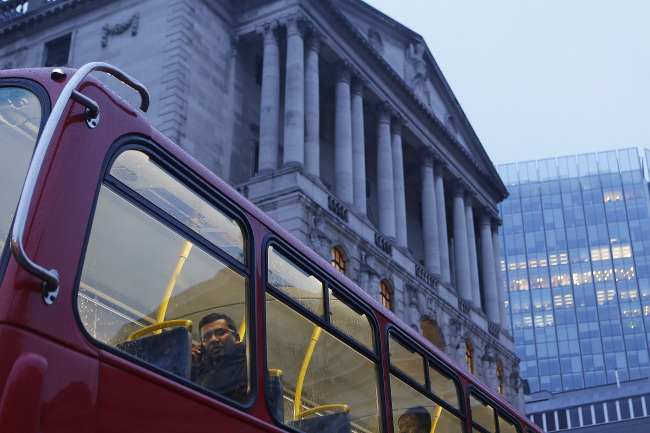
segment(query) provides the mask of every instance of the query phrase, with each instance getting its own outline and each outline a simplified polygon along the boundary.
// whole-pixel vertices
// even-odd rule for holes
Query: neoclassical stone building
[[[1,3],[0,66],[7,68],[58,65],[79,66],[90,61],[108,61],[142,81],[152,93],[151,122],[209,167],[362,287],[512,403],[523,410],[523,393],[513,341],[507,330],[499,256],[497,205],[508,193],[421,36],[358,0],[46,0],[12,1]]]

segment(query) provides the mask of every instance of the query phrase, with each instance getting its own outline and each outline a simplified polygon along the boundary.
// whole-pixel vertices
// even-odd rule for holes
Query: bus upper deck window
[[[100,189],[83,266],[77,301],[79,316],[86,331],[95,339],[177,377],[192,381],[211,391],[241,403],[247,402],[250,395],[250,345],[247,331],[249,278],[243,265],[246,237],[240,226],[149,160],[143,152],[127,150],[117,159],[110,172],[115,179],[108,178]],[[231,367],[219,380],[209,374],[225,358]],[[220,350],[214,343],[218,340],[229,340],[228,351]],[[200,241],[186,234],[195,232],[213,243]],[[192,364],[192,347],[200,348],[201,353]],[[135,200],[131,190],[148,200]]]
[[[0,220],[0,256],[4,250],[10,229],[35,146],[42,118],[42,106],[36,95],[27,89],[16,87],[0,87],[0,147]]]
[[[378,379],[378,357],[373,351],[374,333],[368,314],[351,307],[336,291],[328,288],[328,280],[319,278],[309,270],[311,265],[270,245],[267,250],[266,335],[266,351],[269,376],[267,383],[267,398],[269,407],[276,420],[304,432],[327,431],[381,432],[380,389]]]
[[[151,161],[145,153],[135,150],[131,150],[123,153],[118,157],[110,170],[110,174],[134,191],[160,208],[178,221],[191,229],[242,263],[246,263],[244,238],[243,231],[239,223],[211,205],[169,174],[155,163]]]
[[[280,290],[319,316],[324,316],[323,283],[314,276],[302,270],[292,263],[275,249],[269,246],[268,255],[268,278],[269,284]]]
[[[425,385],[424,360],[422,355],[408,348],[393,338],[392,333],[389,339],[390,364],[397,368],[415,380],[420,384]]]

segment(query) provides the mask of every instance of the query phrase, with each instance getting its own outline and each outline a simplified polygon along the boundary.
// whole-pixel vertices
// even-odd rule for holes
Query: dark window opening
[[[45,66],[47,67],[64,66],[68,65],[70,47],[71,43],[71,35],[69,34],[58,39],[46,43],[45,46],[46,53]]]

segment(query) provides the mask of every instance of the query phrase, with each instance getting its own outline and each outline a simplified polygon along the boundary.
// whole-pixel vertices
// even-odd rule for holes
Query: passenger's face
[[[398,427],[399,433],[418,433],[418,425],[416,417],[411,414],[401,416],[398,422]]]
[[[228,326],[227,322],[223,319],[219,319],[203,326],[201,329],[201,337],[207,354],[215,361],[229,355],[233,352],[236,345],[239,340],[239,335],[234,333]]]

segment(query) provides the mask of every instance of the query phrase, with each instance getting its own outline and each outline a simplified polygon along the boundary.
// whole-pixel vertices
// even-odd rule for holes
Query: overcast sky
[[[364,0],[369,4],[423,36],[457,99],[494,164],[513,162],[631,147],[650,148],[650,0]]]

